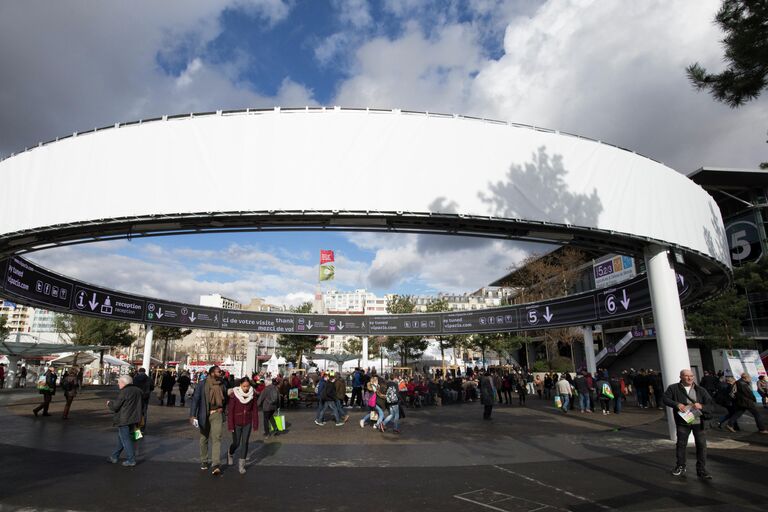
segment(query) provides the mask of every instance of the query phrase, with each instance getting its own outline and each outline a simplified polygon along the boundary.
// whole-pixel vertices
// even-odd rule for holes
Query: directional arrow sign
[[[92,298],[88,303],[92,311],[96,309],[98,307],[99,303],[98,301],[97,303],[97,297],[95,291]]]
[[[339,321],[338,324],[338,328],[339,330],[343,330],[344,329],[344,325],[343,322]]]
[[[642,278],[621,286],[603,289],[597,296],[599,316],[602,319],[643,314],[651,310],[651,304],[647,278]]]
[[[195,322],[196,318],[194,311],[189,315],[189,318],[190,322]]]
[[[627,291],[625,287],[622,291],[623,296],[623,300],[621,302],[622,306],[623,306],[625,311],[629,309],[630,300],[627,295]]]
[[[549,301],[528,306],[521,310],[522,328],[537,328],[552,327],[562,325],[577,325],[581,323],[587,323],[594,322],[597,317],[594,295],[586,295]]]
[[[156,314],[156,316],[158,319],[162,319],[164,315],[162,308],[159,308]]]
[[[542,315],[545,320],[549,323],[550,323],[554,315],[550,312],[550,310],[549,306],[546,306],[545,311],[546,311],[544,315]]]
[[[160,303],[154,302],[147,309],[146,320],[151,323],[185,327],[193,324],[199,328],[219,328],[219,310],[212,308],[199,307],[173,303]]]
[[[307,329],[311,330],[313,326],[313,325],[311,321],[309,321],[306,323]]]

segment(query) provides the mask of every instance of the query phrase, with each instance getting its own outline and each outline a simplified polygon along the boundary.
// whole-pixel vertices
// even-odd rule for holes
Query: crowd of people
[[[160,388],[156,396],[161,405],[175,405],[177,390],[183,406],[190,397],[189,421],[199,432],[201,469],[218,476],[222,471],[221,447],[225,427],[232,438],[226,452],[226,465],[238,465],[239,473],[245,473],[250,436],[262,426],[264,438],[281,435],[287,425],[278,411],[302,405],[315,406],[314,424],[324,427],[329,416],[337,427],[346,426],[354,409],[362,410],[358,422],[361,429],[370,426],[377,431],[398,434],[407,409],[458,404],[480,401],[483,420],[491,420],[494,405],[525,406],[529,397],[550,401],[563,412],[618,414],[633,399],[635,407],[643,409],[671,407],[676,412],[700,407],[702,412],[692,426],[675,416],[680,440],[692,433],[697,442],[697,475],[712,478],[705,470],[706,446],[703,431],[708,424],[733,432],[740,430],[739,420],[745,413],[753,416],[759,433],[768,434],[758,410],[749,374],[743,374],[739,380],[706,371],[699,384],[691,384],[690,370],[681,371],[681,382],[663,389],[660,375],[652,369],[628,370],[613,374],[605,370],[536,374],[519,367],[469,368],[465,372],[385,373],[379,376],[374,368],[357,368],[348,375],[333,371],[309,373],[295,372],[285,376],[260,373],[238,379],[213,365],[207,373],[174,375],[168,370],[152,379],[142,367],[135,374],[120,376],[118,397],[106,405],[114,413],[114,423],[118,430],[118,445],[108,460],[116,464],[124,453],[124,466],[135,466],[134,442],[146,432],[148,408],[156,380]],[[78,368],[64,371],[60,377],[50,367],[38,380],[38,389],[44,401],[33,410],[35,415],[50,416],[48,408],[57,389],[62,389],[66,402],[62,419],[67,419],[79,386]],[[756,386],[764,408],[768,408],[768,381],[760,375]],[[685,472],[685,450],[678,444],[675,476]],[[719,404],[727,413],[717,418],[712,417],[712,404]]]

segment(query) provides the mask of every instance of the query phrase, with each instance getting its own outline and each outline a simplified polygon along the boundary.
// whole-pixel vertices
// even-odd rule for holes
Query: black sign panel
[[[372,335],[383,335],[394,334],[406,336],[412,335],[431,334],[439,334],[441,331],[440,318],[439,314],[410,314],[406,315],[369,316],[368,320],[369,332]]]
[[[509,331],[518,329],[518,312],[516,308],[497,308],[497,309],[466,312],[451,312],[442,314],[442,330],[444,334],[455,333],[494,332]]]
[[[295,332],[298,334],[343,335],[368,334],[368,317],[362,316],[358,316],[310,315],[304,316],[298,315],[296,319]]]
[[[85,314],[136,322],[144,322],[145,301],[121,294],[116,294],[112,291],[77,285],[75,287],[72,310]]]
[[[13,257],[8,260],[8,265],[3,277],[4,288],[8,292],[29,299],[38,304],[51,307],[55,309],[68,309],[73,296],[73,283],[62,279],[47,271],[39,268],[26,260],[17,257]]]
[[[597,296],[599,311],[599,316],[601,320],[606,320],[612,317],[617,317],[631,315],[638,315],[651,310],[651,302],[647,279],[644,278],[639,280],[629,282],[612,287],[601,291]]]
[[[568,325],[579,325],[594,322],[597,317],[594,295],[587,295],[561,299],[525,306],[520,309],[521,325],[523,329],[535,329],[540,328],[545,329],[550,327]]]
[[[221,314],[221,328],[226,330],[253,331],[267,333],[294,333],[295,316],[290,314],[283,314],[267,312],[252,312],[248,311],[223,309],[219,310]]]
[[[224,310],[179,304],[174,304],[162,302],[148,301],[146,305],[146,321],[153,324],[171,325],[192,328],[209,329],[218,329],[220,326],[220,312]]]

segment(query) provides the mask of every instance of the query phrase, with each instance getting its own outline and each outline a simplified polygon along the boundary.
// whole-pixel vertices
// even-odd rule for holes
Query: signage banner
[[[229,331],[304,334],[310,336],[333,335],[384,335],[413,336],[486,332],[499,332],[537,330],[551,327],[585,325],[608,319],[637,317],[651,309],[647,279],[644,275],[611,287],[543,302],[470,311],[453,311],[425,314],[383,315],[319,315],[220,309],[158,300],[97,287],[75,281],[42,268],[20,257],[13,257],[6,261],[0,261],[0,267],[3,271],[4,297],[15,303],[61,312],[159,325]],[[684,297],[690,288],[689,280],[679,273],[677,290]]]
[[[319,281],[324,281],[333,280],[335,277],[335,264],[334,251],[330,250],[321,250],[320,253]]]
[[[616,255],[608,259],[593,264],[593,272],[596,288],[603,288],[634,278],[637,274],[633,257]]]
[[[730,253],[731,262],[733,266],[738,266],[746,263],[759,261],[763,254],[763,250],[756,211],[749,212],[729,219],[725,222],[725,227]]]

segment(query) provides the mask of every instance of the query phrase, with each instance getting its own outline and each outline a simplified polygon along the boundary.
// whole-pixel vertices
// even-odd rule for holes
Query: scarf
[[[209,411],[223,408],[224,398],[222,384],[220,380],[213,378],[209,378],[205,380],[204,389],[208,404]]]
[[[253,399],[254,395],[254,391],[252,387],[250,387],[247,393],[243,392],[241,387],[237,386],[239,387],[234,388],[234,394],[237,398],[241,404],[247,404]]]

